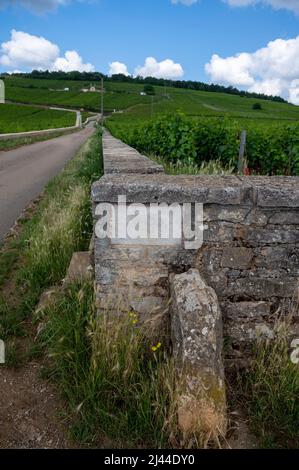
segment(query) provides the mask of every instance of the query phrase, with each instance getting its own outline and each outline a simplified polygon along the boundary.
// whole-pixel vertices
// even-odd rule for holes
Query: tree
[[[147,84],[144,87],[144,92],[148,95],[155,95],[155,90],[153,85]]]
[[[254,103],[252,107],[253,110],[262,110],[262,105],[259,103]]]

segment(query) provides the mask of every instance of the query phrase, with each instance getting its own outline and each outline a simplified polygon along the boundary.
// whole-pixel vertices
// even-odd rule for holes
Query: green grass
[[[243,397],[243,405],[247,408],[251,425],[261,442],[262,447],[273,448],[299,448],[299,372],[298,365],[294,365],[290,360],[289,339],[289,326],[281,323],[277,328],[276,340],[256,347],[254,362],[248,371],[243,374],[241,382],[241,393]]]
[[[61,111],[44,109],[30,106],[23,106],[11,104],[0,104],[0,134],[22,132],[40,130],[57,128],[70,127],[76,125],[76,114],[66,111]]]
[[[29,137],[25,137],[10,139],[6,139],[0,140],[0,151],[6,151],[14,149],[25,145],[29,145],[34,143],[43,141],[48,140],[72,133],[77,132],[77,130],[73,130],[69,131],[59,131],[46,135],[41,135]]]
[[[194,164],[185,164],[178,161],[177,163],[167,162],[162,158],[156,157],[153,155],[149,155],[149,159],[150,158],[157,163],[163,166],[166,173],[172,175],[188,174],[189,175],[218,175],[222,176],[226,175],[230,175],[234,173],[234,168],[229,166],[225,167],[219,160],[212,160],[208,162],[203,162],[198,166]]]
[[[43,290],[48,287],[61,281],[64,277],[73,252],[85,250],[88,246],[92,231],[92,221],[90,195],[90,184],[101,175],[101,138],[98,130],[95,135],[83,146],[74,159],[69,162],[62,173],[51,181],[46,188],[45,193],[34,214],[23,221],[23,227],[19,236],[3,246],[0,252],[0,337],[5,340],[11,336],[24,334],[24,322],[36,305]]]
[[[171,362],[161,349],[154,353],[141,331],[135,324],[135,316],[123,314],[119,317],[103,314],[96,319],[95,310],[94,289],[92,284],[74,285],[67,287],[56,299],[55,303],[45,310],[40,318],[46,325],[41,335],[41,339],[52,363],[47,375],[59,384],[67,404],[66,417],[71,423],[72,436],[85,444],[109,448],[158,448],[170,445],[170,435],[174,422],[174,370]]]

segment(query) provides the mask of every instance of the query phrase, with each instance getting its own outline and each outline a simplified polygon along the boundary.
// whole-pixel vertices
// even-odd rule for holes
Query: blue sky
[[[299,103],[299,0],[177,0],[173,0],[0,0],[0,70],[28,70],[35,68],[62,68],[95,69],[109,74],[109,64],[116,62],[110,71],[127,71],[132,74],[136,73],[147,74],[149,70],[153,75],[207,81],[212,81],[270,93],[276,92],[295,101],[297,94]],[[288,57],[280,64],[280,54]],[[147,57],[153,57],[148,63],[144,66]],[[65,57],[67,50],[75,52]],[[40,36],[45,39],[44,43],[39,43]],[[12,30],[16,31],[12,40]],[[286,77],[286,68],[290,69]]]

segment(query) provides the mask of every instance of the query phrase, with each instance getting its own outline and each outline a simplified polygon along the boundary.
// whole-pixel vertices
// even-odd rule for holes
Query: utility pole
[[[102,76],[101,81],[101,124],[103,127],[104,119],[104,80]]]

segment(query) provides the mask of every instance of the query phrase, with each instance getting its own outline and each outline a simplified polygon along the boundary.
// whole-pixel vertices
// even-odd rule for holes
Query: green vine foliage
[[[215,160],[222,162],[224,166],[228,165],[232,166],[237,170],[240,139],[240,134],[243,129],[247,131],[246,154],[247,165],[252,174],[269,175],[299,175],[299,123],[263,123],[234,121],[228,117],[214,118],[194,118],[186,116],[179,112],[171,115],[161,115],[151,120],[139,122],[135,121],[121,122],[113,119],[107,120],[107,126],[114,135],[142,152],[155,155],[170,163],[190,164],[199,166],[204,162]]]

